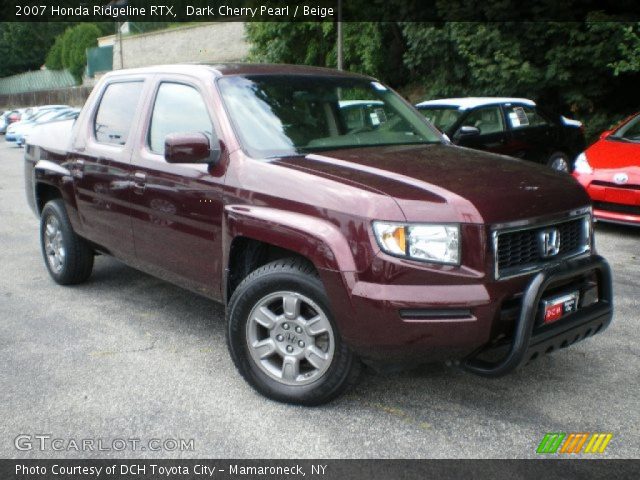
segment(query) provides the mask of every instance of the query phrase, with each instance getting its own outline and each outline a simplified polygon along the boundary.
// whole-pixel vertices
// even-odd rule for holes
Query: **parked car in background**
[[[517,157],[547,165],[556,170],[569,172],[575,158],[586,147],[582,123],[559,115],[554,116],[540,110],[534,101],[520,98],[479,97],[441,99],[426,101],[415,105],[429,120],[456,144],[467,147]]]
[[[72,109],[68,106],[60,106],[57,105],[53,106],[39,107],[36,111],[35,109],[29,114],[23,112],[21,120],[10,125],[7,129],[5,139],[8,142],[17,142],[20,135],[24,128],[38,121],[44,121],[47,119],[51,119],[60,113]]]
[[[78,116],[80,109],[69,108],[71,109],[57,109],[48,111],[33,121],[25,124],[21,127],[15,135],[16,139],[16,144],[21,147],[25,144],[29,136],[35,127],[53,122],[74,119]]]
[[[611,130],[603,132],[598,140],[576,159],[573,175],[586,189],[592,200],[596,219],[610,222],[640,225],[640,112],[624,121]]]
[[[19,110],[8,110],[4,112],[0,117],[0,134],[5,134],[7,129],[11,124],[16,122],[20,120],[21,115]]]
[[[345,124],[347,131],[354,132],[377,127],[386,121],[384,106],[383,102],[373,100],[369,101],[361,100],[343,100],[338,102],[341,116]]]
[[[4,110],[0,115],[0,134],[5,133],[9,123],[8,117],[11,112],[10,110]]]

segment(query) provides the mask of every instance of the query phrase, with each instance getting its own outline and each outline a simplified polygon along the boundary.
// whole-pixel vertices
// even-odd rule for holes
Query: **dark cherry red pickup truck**
[[[113,72],[105,76],[94,90],[69,133],[34,134],[26,150],[25,177],[29,202],[41,220],[40,238],[45,263],[53,279],[64,286],[89,279],[95,254],[109,254],[132,266],[227,304],[227,344],[238,370],[253,387],[272,399],[309,405],[330,401],[356,380],[361,362],[414,363],[437,360],[450,361],[469,371],[490,377],[502,375],[542,354],[570,345],[604,330],[612,318],[611,274],[606,261],[594,252],[590,200],[573,177],[522,161],[454,146],[398,95],[372,78],[325,69],[269,65],[179,65]]]

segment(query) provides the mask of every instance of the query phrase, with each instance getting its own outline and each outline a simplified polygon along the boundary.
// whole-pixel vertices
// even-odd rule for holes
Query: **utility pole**
[[[116,23],[118,30],[119,54],[120,60],[120,69],[124,69],[123,54],[123,47],[122,34],[122,30],[124,23],[125,22],[118,22]]]
[[[342,0],[338,0],[337,11],[337,67],[339,70],[343,70],[343,40],[342,17]]]

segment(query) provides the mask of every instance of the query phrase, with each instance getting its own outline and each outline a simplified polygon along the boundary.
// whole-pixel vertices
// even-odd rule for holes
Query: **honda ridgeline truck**
[[[317,68],[276,65],[176,65],[107,73],[95,88],[68,135],[35,136],[26,150],[25,175],[28,201],[41,220],[40,237],[45,264],[54,281],[64,286],[88,280],[96,254],[108,254],[134,267],[226,304],[228,349],[240,373],[258,392],[280,401],[310,405],[330,401],[355,381],[361,362],[398,364],[449,361],[471,372],[489,377],[504,375],[523,363],[601,332],[612,318],[611,274],[608,265],[594,250],[590,200],[573,177],[519,160],[454,146],[402,97],[370,77]]]

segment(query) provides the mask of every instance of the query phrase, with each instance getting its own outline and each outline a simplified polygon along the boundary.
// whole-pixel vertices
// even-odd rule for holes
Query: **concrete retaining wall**
[[[199,24],[136,35],[124,36],[120,39],[115,37],[113,57],[113,69],[138,67],[161,64],[196,62],[211,63],[236,62],[242,61],[248,56],[249,46],[244,37],[244,24],[239,22],[218,22],[214,23]]]

